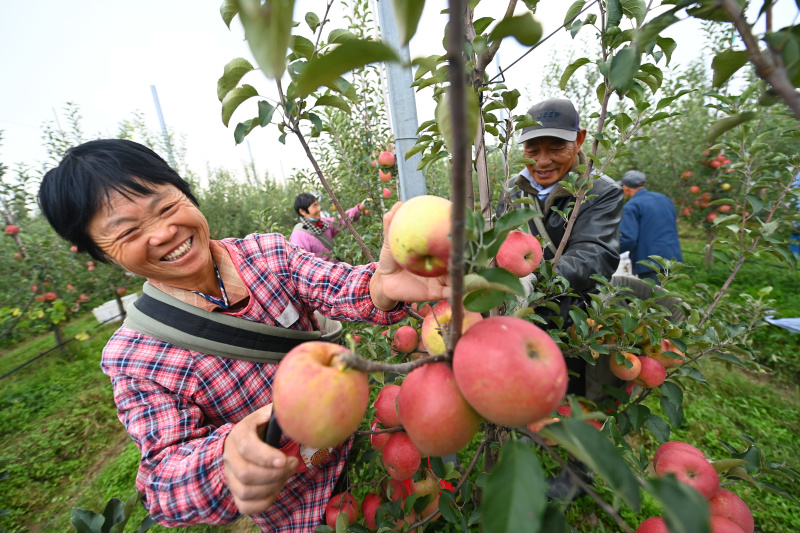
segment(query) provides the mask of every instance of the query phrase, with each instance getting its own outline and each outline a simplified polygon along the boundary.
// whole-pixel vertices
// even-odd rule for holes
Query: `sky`
[[[155,85],[166,125],[186,137],[187,166],[204,177],[207,168],[225,168],[241,176],[243,167],[251,165],[251,154],[259,175],[268,172],[273,178],[286,179],[296,167],[310,168],[297,142],[289,137],[285,146],[279,144],[277,128],[258,128],[248,136],[249,144],[235,145],[233,135],[234,124],[255,115],[255,99],[234,115],[230,129],[223,126],[215,87],[226,63],[237,56],[253,61],[237,17],[228,30],[219,15],[219,0],[138,0],[134,2],[117,0],[47,0],[19,2],[0,0],[0,128],[3,138],[0,145],[0,162],[12,168],[19,162],[39,169],[45,159],[41,126],[58,116],[62,127],[67,126],[62,111],[68,101],[79,106],[83,128],[88,137],[115,137],[120,121],[132,118],[134,110],[144,113],[152,132],[161,132],[151,89]],[[553,54],[567,54],[581,44],[562,31],[507,72],[507,85],[535,98],[540,82],[540,73]],[[443,52],[441,41],[446,18],[440,12],[448,3],[443,0],[428,0],[417,35],[410,44],[411,58]],[[688,64],[701,49],[699,25],[693,20],[679,23],[666,33],[680,42],[672,63]],[[541,1],[536,17],[543,25],[545,35],[559,27],[571,2]],[[794,0],[777,0],[776,21],[782,25],[798,15]],[[501,48],[500,64],[506,66],[527,50],[508,38]],[[324,12],[324,0],[298,0],[294,20],[302,20],[306,11]],[[433,118],[430,92],[417,95],[418,122]],[[500,0],[483,0],[475,17],[500,13]],[[258,73],[252,73],[243,80],[256,86],[263,93],[268,93],[272,84]],[[330,28],[337,27],[343,9],[337,1],[332,12]],[[536,103],[522,101],[521,107]]]

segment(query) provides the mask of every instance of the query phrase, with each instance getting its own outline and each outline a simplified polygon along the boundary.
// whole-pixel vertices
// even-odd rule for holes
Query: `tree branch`
[[[426,364],[446,361],[450,360],[446,354],[423,357],[415,361],[398,364],[384,363],[365,359],[353,352],[340,355],[340,363],[346,368],[351,368],[367,373],[390,372],[401,374],[406,374],[416,368]]]

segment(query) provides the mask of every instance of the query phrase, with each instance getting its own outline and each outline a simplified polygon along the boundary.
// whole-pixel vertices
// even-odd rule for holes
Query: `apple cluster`
[[[731,491],[720,488],[719,474],[701,450],[690,444],[680,441],[669,441],[661,445],[656,451],[653,458],[653,464],[656,474],[660,477],[670,474],[675,475],[678,480],[694,488],[708,500],[711,514],[711,533],[754,533],[754,521],[751,511],[741,498]],[[669,533],[663,517],[652,517],[642,522],[635,533]]]
[[[620,379],[631,382],[643,388],[655,388],[659,386],[665,381],[667,370],[681,364],[685,361],[685,355],[668,340],[664,339],[657,347],[650,344],[648,335],[646,335],[643,328],[636,328],[642,339],[638,344],[643,355],[638,355],[628,352],[622,352],[613,355],[609,360],[610,371]]]
[[[704,210],[709,208],[711,203],[732,189],[731,183],[723,180],[723,174],[735,173],[735,169],[730,167],[732,162],[725,154],[720,153],[712,157],[709,149],[703,151],[704,158],[701,163],[712,170],[713,177],[705,180],[705,185],[691,185],[688,190],[690,194],[695,196],[691,206],[685,206],[681,211],[684,216],[691,217],[696,210]],[[721,215],[730,212],[734,206],[728,204],[723,204],[711,209],[710,213],[706,212],[704,218],[706,222],[711,223]],[[681,175],[682,180],[690,180],[695,174],[690,170],[685,170]]]

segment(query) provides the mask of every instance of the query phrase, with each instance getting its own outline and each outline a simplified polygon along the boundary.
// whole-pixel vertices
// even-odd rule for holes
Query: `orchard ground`
[[[99,353],[116,325],[98,327],[92,313],[86,313],[65,326],[66,339],[91,329],[91,339],[69,343],[69,355],[54,351],[4,379],[0,393],[0,446],[10,474],[0,482],[0,508],[12,512],[0,518],[0,527],[11,533],[47,531],[69,531],[69,518],[72,506],[101,512],[109,498],[127,499],[133,492],[139,453],[116,418],[110,384],[99,368]],[[717,438],[743,449],[745,443],[737,435],[748,434],[767,450],[770,459],[797,467],[796,458],[800,456],[800,398],[795,373],[800,366],[797,357],[800,339],[773,326],[764,326],[751,336],[770,372],[748,374],[717,361],[703,362],[703,370],[712,388],[696,385],[686,392],[684,407],[688,424],[673,431],[671,438],[693,443],[713,459],[726,455]],[[741,484],[732,487],[752,509],[758,532],[800,531],[800,518],[793,503],[787,499]],[[767,280],[775,289],[776,309],[785,313],[798,308],[798,294],[790,288],[800,286],[800,274],[765,264],[749,263],[734,285],[732,295],[758,291]],[[581,531],[617,531],[617,527],[590,498],[580,498],[567,511],[567,519]],[[53,346],[53,335],[44,335],[0,352],[0,376]],[[725,265],[703,266],[702,237],[683,231],[682,242],[688,263],[695,265],[691,283],[706,282],[724,274]],[[156,526],[149,531],[218,532],[255,532],[255,528],[245,519],[226,527],[198,526],[174,530]],[[635,432],[630,438],[633,443],[644,446],[650,459],[658,444],[650,432]],[[646,496],[643,516],[660,514],[655,502]],[[440,520],[427,527],[425,531],[453,531],[452,526]],[[623,507],[622,515],[634,528],[640,519]],[[140,506],[130,522],[138,524],[146,514]],[[661,413],[657,401],[647,403],[652,412]],[[599,483],[595,485],[607,500],[613,499]],[[551,460],[541,455],[546,467],[556,469]],[[470,457],[475,445],[464,450],[465,457]]]

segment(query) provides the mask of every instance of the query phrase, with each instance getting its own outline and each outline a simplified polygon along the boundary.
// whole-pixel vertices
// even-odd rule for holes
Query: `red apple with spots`
[[[681,481],[693,487],[707,499],[712,499],[719,489],[719,477],[713,466],[704,458],[692,452],[676,449],[662,453],[655,465],[656,474],[661,477],[669,473],[673,474]]]
[[[373,447],[376,451],[382,451],[391,434],[392,433],[385,433],[370,434],[370,442]],[[378,431],[386,428],[378,422],[377,418],[372,423],[370,427],[371,431]]]
[[[630,364],[626,366],[626,363],[619,363],[613,353],[609,360],[610,371],[617,377],[624,380],[629,381],[636,379],[641,371],[641,363],[635,354],[628,352],[622,352],[625,361]]]
[[[334,496],[330,499],[326,507],[325,513],[326,519],[326,524],[335,530],[338,515],[342,513],[347,513],[348,517],[348,524],[353,524],[359,518],[359,506],[358,502],[352,494],[348,493],[342,493]]]
[[[635,533],[670,533],[666,525],[665,520],[661,517],[652,517],[642,522],[636,530]]]
[[[726,489],[720,489],[714,497],[709,502],[711,513],[714,516],[719,516],[728,520],[734,523],[746,533],[754,533],[754,521],[752,513],[744,501],[736,494]]]
[[[370,493],[365,496],[361,505],[361,513],[364,517],[365,525],[370,531],[377,531],[376,512],[383,503],[383,501],[379,494]]]
[[[421,454],[409,437],[405,432],[399,432],[397,433],[392,433],[385,445],[382,452],[382,462],[388,473],[392,478],[401,481],[411,478],[420,466]]]
[[[386,384],[379,392],[374,403],[376,417],[381,424],[388,429],[400,425],[400,420],[397,409],[397,398],[400,391],[400,386],[393,384]]]
[[[404,353],[411,353],[417,349],[419,338],[417,331],[412,326],[405,325],[397,329],[393,338],[393,347],[398,351]]]
[[[651,357],[640,356],[638,359],[641,367],[638,376],[632,381],[636,384],[642,387],[651,389],[659,386],[666,380],[666,368],[660,363]]]
[[[542,259],[543,251],[538,239],[531,234],[520,231],[511,231],[497,253],[496,260],[499,267],[504,268],[513,274],[518,277],[524,277],[532,273],[539,265]]]

